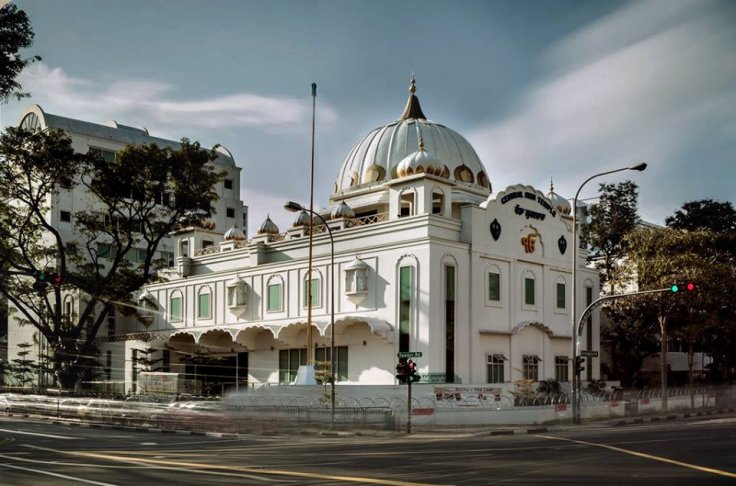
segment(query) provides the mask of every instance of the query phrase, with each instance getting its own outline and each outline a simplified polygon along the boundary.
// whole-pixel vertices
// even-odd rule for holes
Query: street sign
[[[583,350],[582,349],[580,353],[582,357],[598,358],[598,351]]]
[[[400,352],[397,354],[398,358],[409,358],[422,357],[422,352]]]

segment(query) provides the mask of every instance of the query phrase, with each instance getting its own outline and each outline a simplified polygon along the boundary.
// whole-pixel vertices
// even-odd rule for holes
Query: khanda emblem
[[[563,234],[558,241],[558,247],[560,251],[560,253],[564,255],[565,252],[567,248],[567,242]]]
[[[492,223],[490,225],[490,231],[493,238],[493,239],[497,241],[500,236],[501,232],[501,226],[497,219],[494,219]]]
[[[521,242],[526,254],[527,253],[534,253],[536,248],[536,238],[538,235],[538,233],[531,233],[521,238]]]

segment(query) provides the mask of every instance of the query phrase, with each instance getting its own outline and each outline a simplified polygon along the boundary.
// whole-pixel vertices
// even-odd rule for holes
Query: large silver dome
[[[334,190],[335,194],[344,194],[361,189],[373,183],[385,182],[400,177],[397,168],[402,160],[411,154],[417,152],[421,140],[423,140],[423,148],[430,153],[444,166],[440,175],[459,184],[490,195],[491,186],[483,165],[470,143],[458,133],[442,125],[426,119],[420,107],[418,98],[414,94],[416,87],[412,77],[409,97],[404,112],[398,120],[373,130],[355,145],[344,161],[337,176]]]

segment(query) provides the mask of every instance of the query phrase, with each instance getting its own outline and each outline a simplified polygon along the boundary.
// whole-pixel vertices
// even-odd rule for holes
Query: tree
[[[29,95],[20,91],[21,86],[15,79],[24,68],[36,61],[42,60],[37,56],[23,58],[18,54],[21,49],[30,47],[33,42],[34,34],[27,16],[23,10],[19,10],[15,4],[9,2],[0,9],[0,103],[5,103],[12,97],[19,99]]]
[[[703,199],[684,203],[681,209],[675,211],[674,215],[666,218],[665,223],[669,228],[691,231],[708,231],[716,233],[723,233],[736,232],[736,211],[730,201],[718,202],[711,199]]]
[[[589,259],[602,273],[602,284],[608,283],[611,294],[615,294],[616,283],[627,279],[621,272],[623,259],[626,253],[626,245],[625,236],[635,228],[639,219],[637,215],[638,199],[638,187],[633,181],[625,181],[617,184],[600,184],[600,201],[590,208],[591,221],[581,228],[581,240],[592,247]]]
[[[645,383],[640,373],[645,358],[657,352],[658,346],[656,319],[652,318],[635,298],[624,298],[615,301],[605,310],[609,325],[601,326],[601,341],[606,347],[610,354],[612,363],[612,375],[620,380],[623,387],[641,388]]]
[[[720,256],[718,267],[708,277],[710,282],[718,282],[708,295],[710,299],[709,306],[710,312],[698,327],[706,326],[704,330],[698,329],[698,337],[709,344],[713,359],[712,374],[716,381],[727,379],[735,366],[736,336],[736,286],[732,285],[736,278],[736,211],[730,201],[720,202],[709,199],[685,202],[681,208],[665,220],[668,227],[691,232],[710,232],[712,251],[717,251]],[[685,334],[686,340],[690,346],[694,339]],[[688,363],[692,368],[692,355]]]
[[[656,320],[660,335],[660,369],[663,394],[663,406],[666,410],[668,332],[687,340],[688,345],[691,383],[693,382],[692,373],[693,344],[702,342],[709,322],[715,322],[722,303],[731,295],[729,302],[733,303],[732,277],[733,271],[728,260],[713,242],[715,236],[710,232],[687,232],[670,229],[641,228],[634,231],[627,238],[629,249],[627,261],[636,275],[640,290],[645,290],[670,287],[675,282],[696,281],[696,291],[675,293],[667,292],[646,295],[632,300],[632,307],[645,318]],[[722,280],[731,274],[728,284]]]
[[[25,342],[18,344],[19,351],[17,353],[17,358],[10,360],[9,370],[15,384],[24,387],[32,383],[34,379],[34,374],[39,368],[39,364],[31,358],[33,344]]]
[[[55,374],[66,389],[72,387],[79,379],[91,376],[90,360],[95,354],[94,340],[113,304],[132,305],[129,295],[141,286],[158,278],[158,270],[167,265],[157,252],[162,241],[185,218],[204,218],[213,212],[211,204],[217,197],[213,186],[223,175],[214,171],[215,152],[201,149],[200,144],[183,139],[179,148],[159,147],[154,144],[128,147],[107,161],[92,154],[75,154],[69,138],[60,132],[30,132],[10,127],[0,138],[0,291],[16,309],[20,324],[34,325],[45,338],[51,350],[49,358]],[[66,241],[60,232],[48,222],[47,215],[62,192],[72,187],[85,192],[89,204],[72,216],[74,235]],[[80,302],[78,314],[65,315],[62,311],[62,298],[75,292]],[[34,281],[43,272],[59,274],[61,281],[40,286]]]

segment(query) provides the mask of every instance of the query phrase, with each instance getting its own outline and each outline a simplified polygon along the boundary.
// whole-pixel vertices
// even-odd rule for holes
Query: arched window
[[[181,291],[175,290],[170,294],[169,299],[168,315],[171,322],[179,322],[183,320],[183,296]]]
[[[554,293],[555,297],[555,309],[560,310],[566,309],[567,305],[567,286],[564,277],[560,276],[556,278],[555,283]]]
[[[403,190],[400,195],[400,212],[399,216],[404,217],[411,216],[415,214],[415,194],[413,190]]]
[[[529,270],[523,273],[522,282],[522,290],[523,298],[522,302],[525,307],[536,307],[536,280],[535,276],[533,272]]]
[[[501,269],[496,265],[489,265],[487,269],[487,278],[486,299],[488,304],[500,304],[502,295],[501,294]]]
[[[438,188],[434,188],[432,194],[432,214],[443,215],[444,207],[445,196],[443,191]]]
[[[204,286],[198,291],[197,306],[197,315],[198,319],[211,319],[213,314],[213,309],[212,294],[211,290],[208,286]]]
[[[283,311],[283,281],[281,277],[277,275],[273,275],[268,280],[266,287],[266,308],[268,312],[278,312]]]
[[[321,293],[322,279],[320,273],[312,269],[311,282],[309,282],[306,274],[303,280],[303,307],[307,308],[309,300],[309,293],[311,290],[311,307],[314,308],[321,307]]]
[[[179,242],[179,256],[182,257],[189,257],[189,243],[188,239],[181,239]]]

